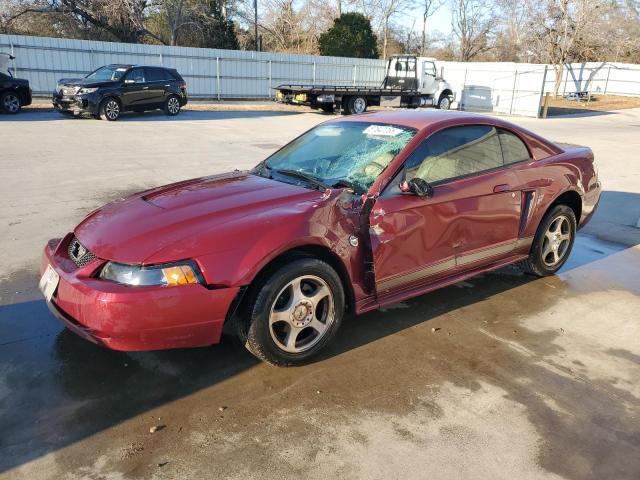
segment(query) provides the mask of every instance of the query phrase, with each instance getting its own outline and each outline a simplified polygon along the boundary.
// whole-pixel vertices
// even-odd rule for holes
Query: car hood
[[[10,77],[10,83],[16,86],[29,86],[29,81],[26,79],[25,79]]]
[[[111,86],[120,83],[116,81],[97,81],[92,79],[82,78],[65,78],[59,80],[57,84],[66,86],[87,87],[98,87]]]
[[[76,236],[82,244],[100,258],[126,263],[142,263],[162,250],[163,257],[178,260],[204,254],[212,248],[210,244],[194,247],[187,253],[183,247],[188,239],[193,246],[193,239],[204,236],[222,239],[225,234],[225,225],[240,221],[258,223],[266,221],[278,209],[300,210],[308,207],[323,198],[323,192],[272,180],[242,172],[226,174],[185,181],[146,191],[107,205],[89,214],[74,230]]]

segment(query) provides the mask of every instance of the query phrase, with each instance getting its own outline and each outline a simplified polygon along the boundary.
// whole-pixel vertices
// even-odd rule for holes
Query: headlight
[[[91,88],[81,88],[78,92],[78,94],[86,94],[93,93],[97,91],[99,87],[95,87]]]
[[[190,262],[152,266],[130,265],[113,262],[107,262],[100,273],[100,278],[122,284],[134,286],[145,286],[158,285],[173,286],[200,283],[201,275],[196,265]]]

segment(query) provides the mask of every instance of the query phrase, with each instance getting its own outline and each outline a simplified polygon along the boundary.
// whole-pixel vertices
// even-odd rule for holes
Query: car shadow
[[[49,312],[36,287],[38,278],[35,270],[24,270],[0,282],[0,412],[0,472],[6,471],[53,452],[161,406],[219,384],[255,367],[258,363],[235,338],[225,334],[220,344],[205,348],[130,353],[108,350],[83,340],[62,327]],[[536,278],[523,274],[517,267],[509,266],[386,308],[356,317],[347,317],[332,344],[315,361],[320,369],[322,360],[340,355],[456,311],[532,282]],[[565,267],[565,271],[605,258],[625,247],[601,242],[598,238],[580,234],[570,261]],[[260,373],[268,378],[273,370],[265,368]],[[599,222],[597,213],[592,222]],[[628,197],[616,197],[628,202]]]
[[[131,122],[159,122],[203,121],[216,120],[239,119],[282,117],[307,113],[303,111],[298,112],[286,111],[256,110],[251,111],[233,110],[224,110],[214,111],[185,109],[175,116],[168,116],[159,110],[139,113],[135,112],[124,112],[115,124]],[[87,121],[102,122],[106,124],[113,123],[93,118],[88,115],[73,115],[63,114],[50,108],[25,108],[19,113],[14,115],[0,114],[0,123],[4,121],[21,122],[46,121]]]

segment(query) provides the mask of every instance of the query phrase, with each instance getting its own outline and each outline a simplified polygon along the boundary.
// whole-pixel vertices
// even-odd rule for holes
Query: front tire
[[[577,228],[577,223],[575,215],[572,209],[565,205],[556,205],[545,214],[536,232],[529,257],[520,264],[526,273],[542,277],[555,274],[566,262],[573,247]]]
[[[22,105],[18,94],[12,91],[8,91],[3,93],[0,97],[0,108],[4,113],[11,114],[17,114],[20,110]]]
[[[246,318],[238,321],[238,333],[246,348],[259,359],[275,366],[288,366],[304,364],[326,346],[339,328],[344,313],[345,303],[345,296],[339,276],[331,266],[321,260],[310,258],[301,258],[287,264],[275,271],[262,281],[249,295],[244,313]]]
[[[439,98],[436,107],[438,109],[445,110],[449,110],[451,106],[451,97],[448,95],[443,93]]]
[[[164,109],[165,114],[171,116],[175,116],[180,112],[181,106],[179,97],[175,95],[170,95],[165,102]]]
[[[99,108],[99,115],[101,119],[109,121],[115,121],[119,118],[121,109],[119,102],[113,97],[109,97],[102,101]]]

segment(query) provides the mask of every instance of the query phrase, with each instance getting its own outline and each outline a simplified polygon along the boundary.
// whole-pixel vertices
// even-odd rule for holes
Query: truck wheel
[[[448,95],[443,93],[439,98],[436,108],[443,110],[449,110],[451,105],[451,97]]]
[[[365,97],[358,96],[354,96],[349,99],[348,105],[348,109],[350,114],[359,114],[364,113],[367,109],[367,101]]]
[[[325,347],[339,328],[344,313],[345,297],[340,277],[332,267],[319,259],[309,258],[302,258],[290,262],[263,279],[249,295],[245,304],[243,318],[236,322],[239,337],[249,351],[258,358],[272,365],[287,366],[303,364]]]

